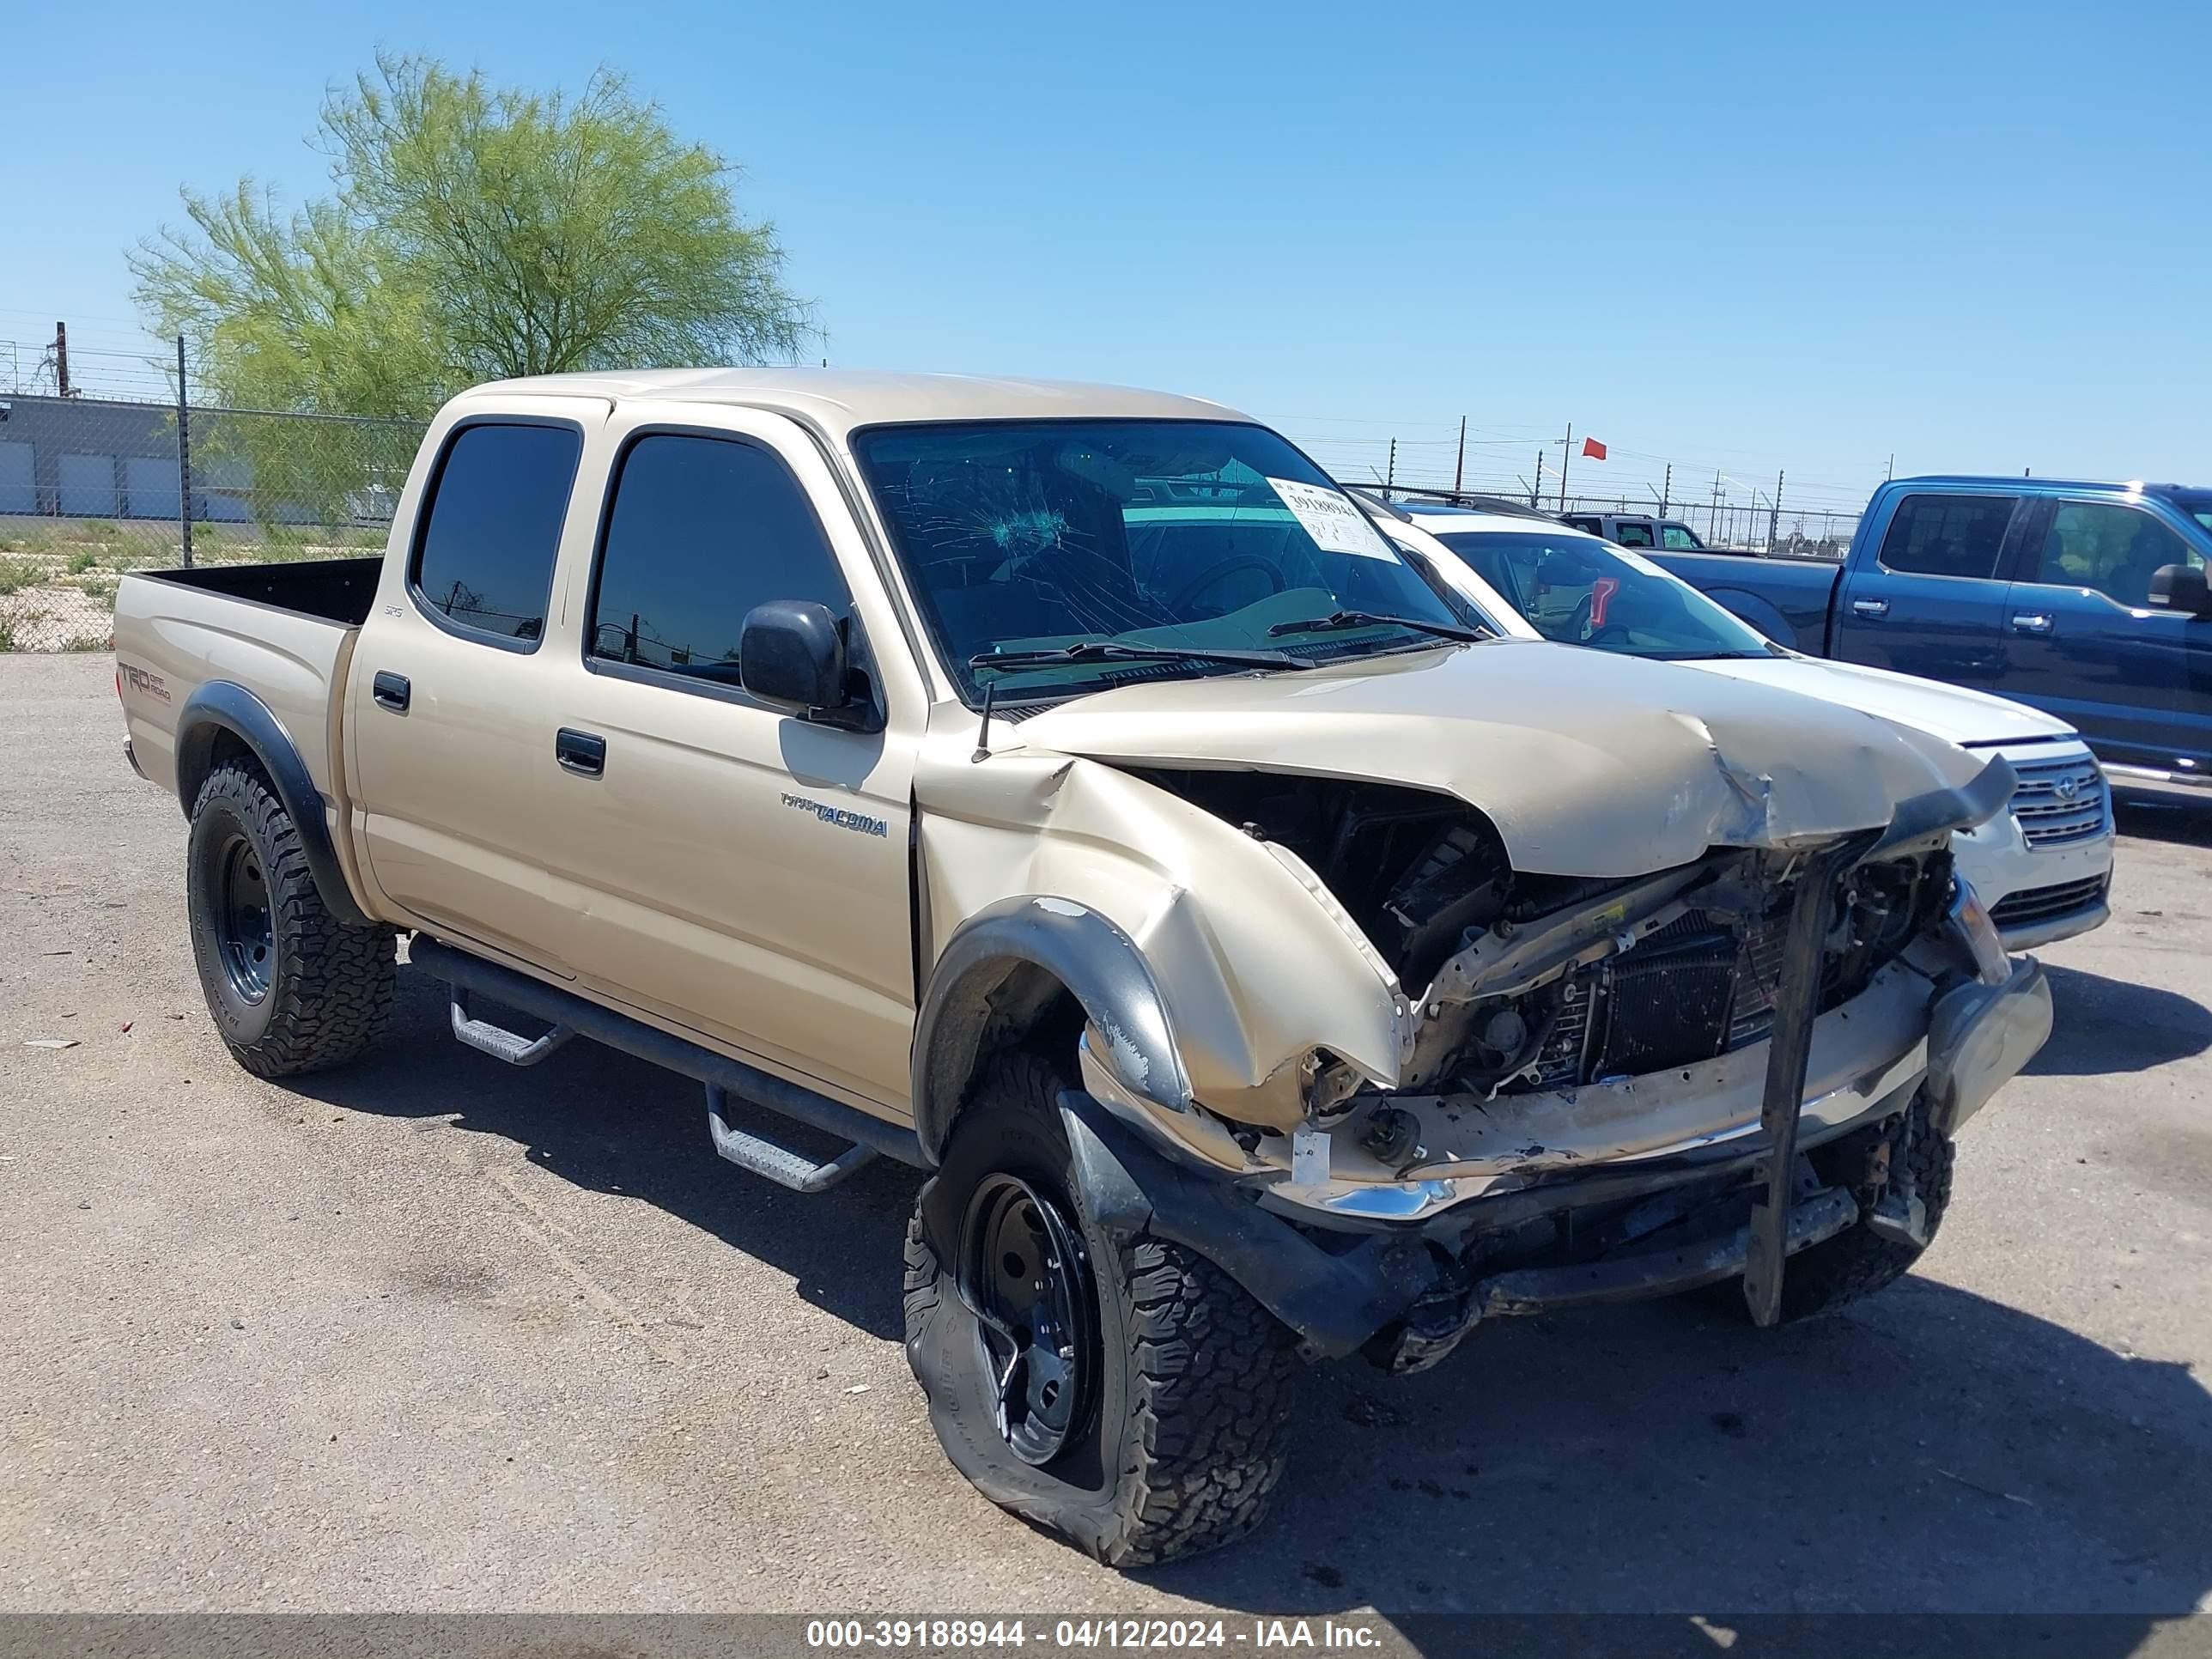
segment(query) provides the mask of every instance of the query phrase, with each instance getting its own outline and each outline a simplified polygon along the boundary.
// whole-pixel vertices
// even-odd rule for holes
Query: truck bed
[[[1647,558],[1705,593],[1781,644],[1818,656],[1827,655],[1831,602],[1842,572],[1841,563],[1826,559],[1712,552],[1645,553]]]
[[[132,573],[123,577],[116,599],[115,645],[125,714],[134,760],[149,781],[175,788],[177,719],[193,692],[212,679],[242,685],[269,708],[289,736],[327,805],[334,805],[343,794],[337,763],[337,699],[356,630],[374,604],[382,560],[372,557]]]

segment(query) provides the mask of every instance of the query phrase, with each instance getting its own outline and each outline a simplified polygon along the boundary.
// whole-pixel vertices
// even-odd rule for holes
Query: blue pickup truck
[[[2204,569],[2212,558],[2212,489],[2021,478],[1932,477],[1887,482],[1875,490],[1844,562],[1664,551],[1647,555],[1779,642],[1812,654],[1898,671],[1994,693],[2038,707],[2072,724],[2087,741],[2116,785],[2212,799],[2212,611]]]

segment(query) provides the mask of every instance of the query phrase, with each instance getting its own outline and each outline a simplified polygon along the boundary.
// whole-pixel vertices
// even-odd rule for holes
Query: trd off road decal
[[[121,675],[136,690],[143,694],[165,702],[172,702],[172,695],[167,687],[163,677],[152,673],[134,665],[118,661],[118,667]]]
[[[786,792],[781,797],[783,805],[814,815],[823,823],[878,837],[888,837],[888,825],[885,820],[848,811]]]

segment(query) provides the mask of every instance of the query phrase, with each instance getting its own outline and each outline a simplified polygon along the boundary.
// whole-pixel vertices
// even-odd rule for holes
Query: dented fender
[[[925,923],[922,1013],[915,1048],[916,1109],[925,1124],[949,1123],[958,1067],[937,1052],[956,986],[1026,960],[1051,970],[1083,1004],[1116,1078],[1137,1097],[1178,1109],[1196,1097],[1215,1112],[1248,1121],[1290,1125],[1303,1113],[1304,1062],[1322,1048],[1379,1085],[1395,1086],[1408,1051],[1411,1010],[1395,975],[1310,868],[1287,849],[1255,840],[1200,808],[1114,767],[1061,754],[1014,748],[972,759],[972,726],[928,744],[916,770],[918,859],[925,918],[947,918],[941,933]],[[1081,939],[1091,940],[1104,967],[1091,975]]]

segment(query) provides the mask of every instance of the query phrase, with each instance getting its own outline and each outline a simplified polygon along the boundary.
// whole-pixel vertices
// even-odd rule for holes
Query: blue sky
[[[1886,467],[2212,479],[2212,257],[2204,188],[2212,156],[2212,9],[2200,4],[1642,5],[1018,5],[418,3],[160,6],[109,1],[19,9],[0,187],[0,338],[36,343],[67,317],[82,378],[129,363],[85,354],[138,348],[122,250],[176,214],[177,186],[218,187],[247,173],[302,197],[324,185],[323,161],[304,143],[325,84],[367,64],[377,46],[427,51],[507,83],[577,86],[601,63],[623,68],[678,127],[744,166],[741,205],[779,226],[793,287],[816,301],[833,362],[1113,379],[1219,397],[1284,427],[1345,477],[1364,477],[1397,435],[1402,475],[1447,475],[1460,416],[1469,417],[1472,478],[1527,477],[1540,440],[1573,424],[1613,446],[1610,461],[1576,461],[1575,486],[1633,488],[1676,463],[1676,494],[1704,501],[1720,471],[1740,501],[1786,468],[1785,504],[1854,506]]]

